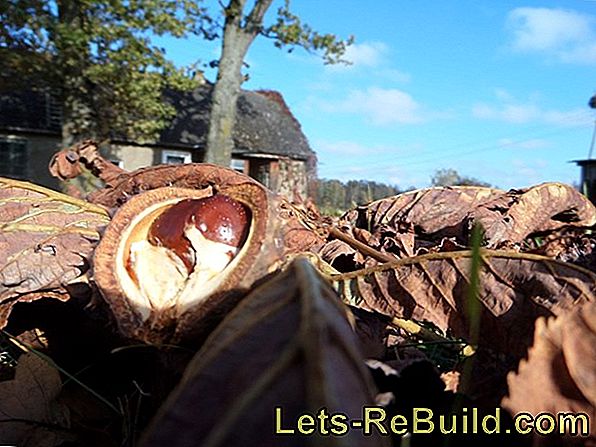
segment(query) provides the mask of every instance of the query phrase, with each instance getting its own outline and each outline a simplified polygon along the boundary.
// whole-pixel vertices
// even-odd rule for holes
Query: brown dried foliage
[[[279,445],[280,439],[275,433],[274,407],[283,408],[282,428],[294,428],[299,415],[309,412],[314,415],[324,406],[330,414],[339,411],[351,417],[360,417],[363,406],[372,403],[374,394],[357,347],[357,343],[346,318],[346,311],[331,288],[307,260],[297,259],[283,272],[255,290],[236,307],[210,337],[191,362],[181,382],[161,409],[141,444],[146,447],[168,445],[173,447],[194,446],[199,439],[202,446],[242,446],[251,445],[268,446]],[[365,437],[356,431],[350,431],[346,436],[334,437],[334,445],[385,445],[377,436]],[[330,438],[292,436],[282,438],[285,446],[319,445]]]
[[[373,373],[376,381],[399,380],[399,386],[380,390],[394,393],[376,396],[393,411],[408,412],[411,406],[438,405],[435,409],[447,412],[457,399],[444,387],[434,366],[441,367],[452,391],[465,394],[470,404],[495,406],[506,392],[506,375],[528,351],[535,321],[534,345],[516,373],[508,375],[509,395],[502,404],[511,411],[585,411],[595,418],[596,338],[594,238],[585,231],[596,223],[596,207],[569,186],[550,182],[523,190],[504,191],[475,187],[430,188],[383,199],[348,212],[337,222],[320,215],[310,203],[296,204],[272,193],[253,179],[228,169],[204,164],[158,166],[127,173],[101,157],[94,142],[87,141],[55,155],[50,171],[60,179],[73,178],[85,168],[105,182],[105,187],[81,202],[27,183],[1,179],[0,300],[0,328],[5,325],[14,303],[47,297],[65,300],[73,294],[73,285],[83,283],[86,293],[100,292],[120,331],[100,324],[100,330],[155,344],[158,360],[147,362],[168,377],[168,385],[162,383],[157,396],[170,389],[186,362],[186,353],[179,357],[174,368],[163,358],[164,342],[182,343],[195,349],[211,332],[146,434],[143,445],[208,445],[277,445],[280,439],[274,435],[274,407],[283,407],[282,425],[295,426],[297,415],[307,411],[315,415],[322,406],[360,419],[363,405],[372,402],[375,393],[358,347],[368,355],[401,367],[398,379]],[[144,321],[119,292],[110,270],[122,234],[133,217],[161,194],[200,197],[216,193],[228,194],[249,208],[253,219],[245,254],[213,292],[179,313],[163,310]],[[420,342],[474,342],[475,355],[446,368]],[[477,299],[470,293],[472,256],[468,246],[474,224],[484,227]],[[347,437],[332,437],[338,445],[378,445],[385,440],[359,436],[359,431],[350,431]],[[320,445],[330,438],[284,437],[285,445]],[[420,390],[423,377],[429,377],[433,385]],[[17,381],[27,384],[27,378],[17,370]],[[304,251],[308,259],[291,260]],[[56,420],[38,415],[43,424]],[[322,275],[333,282],[335,294]],[[352,306],[353,315],[339,300]],[[154,386],[160,378],[149,375]],[[475,322],[471,307],[479,312]],[[458,351],[447,347],[450,357]],[[438,440],[430,436],[427,446]]]
[[[467,245],[474,222],[484,227],[484,246],[491,249],[504,248],[523,250],[529,237],[568,228],[586,228],[596,224],[596,209],[585,197],[569,186],[557,183],[546,183],[531,188],[506,192],[482,187],[438,187],[414,191],[376,201],[348,212],[339,220],[339,225],[357,238],[357,231],[367,231],[370,235],[368,239],[374,248],[401,258],[436,250],[449,250],[449,247],[439,247],[447,240],[452,240],[451,245]],[[326,260],[331,263],[335,258],[328,256]]]
[[[593,301],[555,318],[547,319],[541,318],[536,321],[533,345],[529,351],[527,360],[522,360],[516,373],[510,373],[507,379],[510,395],[503,399],[502,405],[514,414],[520,412],[529,412],[535,415],[546,411],[551,414],[568,413],[582,413],[590,418],[590,435],[596,443],[596,428],[593,423],[596,419],[596,305]],[[565,427],[568,436],[570,427]]]
[[[91,254],[100,237],[100,231],[110,221],[105,209],[35,185],[10,179],[0,179],[0,329],[6,325],[8,316],[13,306],[18,302],[32,301],[42,297],[51,297],[64,300],[69,298],[69,292],[77,282],[84,281],[83,276],[89,268]]]
[[[529,344],[532,332],[531,322],[540,316],[557,315],[579,304],[593,300],[596,289],[596,274],[584,269],[541,256],[489,250],[481,252],[484,266],[479,280],[480,288],[478,292],[479,301],[483,308],[479,343],[501,352],[506,352],[521,356]],[[333,276],[335,287],[346,302],[388,316],[431,322],[443,331],[455,336],[470,340],[470,325],[468,319],[468,291],[471,252],[464,251],[425,255],[409,258],[360,271]]]
[[[16,445],[24,447],[52,447],[60,445],[72,437],[69,431],[69,413],[67,408],[56,400],[61,390],[62,383],[58,372],[46,362],[33,354],[29,353],[21,356],[17,365],[15,379],[7,381],[0,382],[0,430],[2,443]]]

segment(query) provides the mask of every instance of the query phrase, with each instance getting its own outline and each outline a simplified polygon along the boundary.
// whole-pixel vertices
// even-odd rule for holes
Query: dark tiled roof
[[[235,154],[269,154],[304,159],[312,158],[314,154],[301,130],[300,125],[291,113],[279,93],[268,91],[260,92],[242,91],[237,104],[237,122],[234,130]],[[188,93],[184,93],[172,91],[166,92],[166,98],[177,108],[177,115],[169,127],[160,135],[160,143],[164,145],[186,146],[200,148],[204,148],[208,119],[208,113],[211,99],[212,85],[208,84]],[[15,128],[36,132],[48,132],[60,134],[60,108],[55,99],[46,93],[30,91],[0,96],[0,128]]]
[[[307,159],[314,155],[297,121],[293,116],[283,101],[281,95],[277,94],[283,104],[267,95],[258,92],[242,91],[237,104],[237,118],[234,132],[235,154],[263,153]],[[165,143],[181,143],[203,147],[207,130],[208,112],[211,99],[212,85],[205,85],[189,93],[169,92],[167,96],[177,109],[177,115],[169,129],[162,133],[161,141]]]

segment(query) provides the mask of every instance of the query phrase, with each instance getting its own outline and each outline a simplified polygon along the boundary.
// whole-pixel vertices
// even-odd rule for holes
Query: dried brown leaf
[[[465,187],[436,187],[407,192],[399,195],[378,200],[349,212],[343,218],[360,228],[364,228],[375,234],[379,227],[386,226],[394,229],[398,233],[402,233],[401,229],[414,225],[418,233],[428,235],[432,234],[438,237],[448,237],[452,236],[463,237],[467,231],[467,225],[466,218],[473,209],[503,194],[500,190],[482,187]]]
[[[415,233],[413,232],[391,234],[389,233],[384,234],[382,240],[383,241],[382,246],[383,251],[389,252],[397,254],[401,258],[414,256],[415,246]]]
[[[480,277],[479,299],[483,309],[480,325],[479,344],[501,352],[521,356],[531,341],[532,323],[539,316],[557,315],[582,303],[594,300],[596,289],[596,275],[585,269],[541,256],[503,251],[482,250],[482,257],[484,264]],[[336,288],[345,301],[351,305],[378,312],[387,316],[431,322],[444,332],[449,332],[452,336],[470,339],[470,326],[467,316],[467,299],[471,258],[471,251],[430,254],[409,258],[367,269],[340,275],[331,276]]]
[[[343,264],[347,262],[354,265],[358,265],[362,266],[365,258],[354,248],[345,242],[340,240],[335,239],[326,243],[318,252],[318,253],[324,261],[332,265]]]
[[[532,234],[553,231],[566,227],[590,227],[596,223],[596,209],[587,198],[570,186],[558,183],[545,183],[523,190],[512,190],[508,192],[482,187],[436,187],[414,191],[376,201],[347,213],[343,219],[352,225],[369,230],[376,236],[385,227],[393,228],[398,234],[403,233],[402,229],[411,224],[416,228],[417,237],[437,243],[442,237],[454,237],[463,243],[467,242],[472,222],[479,222],[485,230],[486,247],[496,248],[518,244]]]
[[[588,234],[584,231],[576,229],[553,232],[544,238],[537,239],[536,248],[531,248],[531,252],[551,257],[587,268],[592,271],[596,271],[596,236],[593,234]]]
[[[3,444],[10,444],[22,447],[51,447],[59,445],[66,441],[71,437],[68,431],[69,423],[69,414],[67,408],[56,401],[62,385],[59,373],[46,362],[33,354],[29,353],[21,356],[16,369],[15,379],[8,381],[0,382],[0,439]]]
[[[504,197],[497,198],[492,202],[485,203],[473,212],[474,219],[481,223],[484,229],[487,247],[494,248],[507,244],[515,244],[520,243],[531,234],[558,230],[564,227],[590,227],[596,224],[596,209],[588,199],[571,186],[558,183],[546,183],[524,190],[513,190],[506,193]]]
[[[353,327],[359,341],[362,352],[367,359],[380,359],[385,357],[386,351],[386,342],[388,335],[388,322],[386,318],[382,317],[377,314],[366,311],[360,308],[350,307],[354,320]]]
[[[276,445],[295,446],[318,445],[329,441],[330,437],[275,435],[275,407],[282,407],[282,428],[295,428],[298,415],[308,412],[314,415],[324,406],[330,414],[340,411],[350,417],[361,417],[362,407],[373,402],[374,392],[355,339],[345,316],[345,310],[329,285],[305,259],[301,258],[292,263],[287,270],[255,290],[234,309],[211,336],[191,362],[181,382],[155,418],[141,445],[146,447],[167,445],[171,447],[194,446],[200,440],[203,447],[257,445],[262,447]],[[344,436],[332,436],[334,445],[384,445],[383,441],[374,436],[364,437],[358,431],[350,431]]]
[[[30,301],[43,296],[68,299],[66,286],[81,277],[89,269],[88,260],[100,237],[100,229],[110,221],[105,209],[33,184],[0,177],[0,328],[5,326],[10,312],[14,304],[19,301]]]
[[[86,168],[93,174],[109,185],[121,175],[126,175],[127,171],[119,167],[102,157],[99,153],[98,144],[92,140],[84,140],[68,148],[54,154],[49,164],[49,170],[51,174],[61,180],[73,179],[82,173],[82,167]]]
[[[542,412],[557,414],[561,412],[581,412],[589,416],[591,422],[591,436],[596,437],[596,428],[593,423],[596,419],[596,303],[587,303],[579,308],[547,321],[542,318],[536,321],[533,347],[529,350],[528,359],[520,362],[517,373],[510,373],[508,377],[509,396],[503,399],[502,405],[514,414],[524,411],[535,415]]]

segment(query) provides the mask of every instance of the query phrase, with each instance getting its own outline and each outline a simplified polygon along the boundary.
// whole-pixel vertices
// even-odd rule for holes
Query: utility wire
[[[358,167],[372,167],[386,165],[393,162],[399,163],[400,167],[405,167],[428,163],[440,159],[451,158],[464,155],[468,155],[481,152],[485,152],[517,145],[531,140],[540,137],[556,135],[577,130],[577,126],[563,128],[548,132],[536,132],[528,134],[528,130],[537,129],[541,130],[547,128],[542,125],[516,133],[519,135],[525,134],[525,138],[496,145],[492,144],[478,148],[462,151],[456,151],[465,146],[474,146],[480,143],[457,144],[451,147],[441,151],[441,155],[431,155],[430,158],[420,160],[420,155],[415,153],[401,155],[381,160],[376,160],[369,162],[358,162]],[[578,123],[591,116],[591,112],[582,112],[566,118],[561,122],[570,122],[574,121]],[[335,163],[332,165],[336,168],[353,166],[354,162],[345,161],[344,163]],[[506,136],[498,139],[508,139],[517,134],[510,134]],[[415,161],[410,162],[406,161],[415,157]]]
[[[542,136],[548,136],[553,134],[553,132],[543,132],[544,129],[552,129],[552,127],[548,127],[541,125],[525,129],[523,131],[496,138],[503,139],[510,139],[518,135],[526,137],[523,139],[517,140],[510,143],[505,143],[498,145],[491,144],[488,146],[482,146],[481,150],[487,148],[498,148],[504,145],[511,145],[523,143]],[[442,149],[441,153],[447,156],[458,155],[457,150],[463,147],[476,146],[480,144],[485,144],[485,140],[477,140],[476,142],[464,143],[458,143],[450,147]],[[583,111],[575,115],[565,118],[560,122],[569,122],[582,120],[588,118],[589,112]],[[398,158],[402,161],[412,158],[420,159],[420,153],[411,153],[398,156],[393,158]],[[388,160],[380,161],[375,161],[358,165],[383,164]],[[561,133],[578,127],[574,126],[573,128],[569,127],[554,131],[556,133]],[[334,163],[334,166],[351,165],[352,163],[347,162],[338,164]],[[532,132],[538,130],[541,132]],[[465,153],[469,153],[468,149]],[[433,159],[437,158],[433,156]]]

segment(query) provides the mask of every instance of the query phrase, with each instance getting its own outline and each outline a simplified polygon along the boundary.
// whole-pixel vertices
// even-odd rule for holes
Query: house
[[[298,192],[304,197],[311,194],[311,181],[316,175],[316,157],[297,121],[278,92],[270,91],[242,91],[237,104],[237,117],[233,135],[235,146],[233,151],[231,167],[255,178],[271,189],[291,197],[293,192]],[[49,175],[47,167],[52,154],[61,148],[61,106],[51,94],[37,91],[0,96],[0,176],[24,179],[53,188],[59,187],[57,181]],[[212,85],[206,84],[189,93],[169,91],[165,96],[175,107],[178,112],[169,127],[162,132],[158,141],[153,144],[141,144],[114,138],[100,150],[105,157],[127,170],[134,170],[141,167],[165,163],[178,163],[199,162],[203,160]]]
[[[581,167],[581,175],[579,189],[581,193],[588,197],[588,198],[592,203],[596,203],[596,159],[586,159],[582,160],[573,160],[577,165]]]

